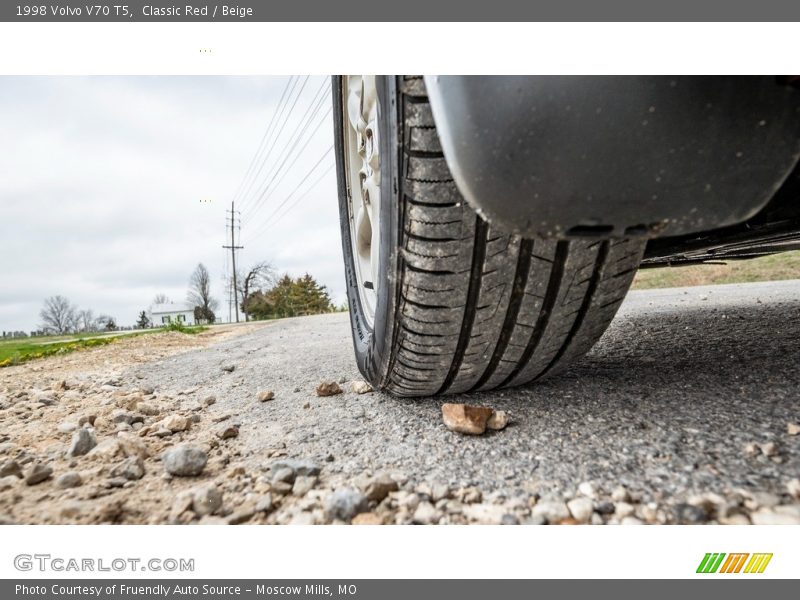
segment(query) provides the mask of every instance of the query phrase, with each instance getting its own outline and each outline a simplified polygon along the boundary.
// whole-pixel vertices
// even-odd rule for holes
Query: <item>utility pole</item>
[[[238,291],[237,286],[236,258],[236,250],[243,249],[243,246],[237,246],[235,242],[235,224],[236,214],[234,204],[232,200],[230,211],[225,211],[230,213],[231,245],[223,245],[223,248],[231,250],[232,259],[233,281],[233,292],[235,312],[236,322],[239,323]]]

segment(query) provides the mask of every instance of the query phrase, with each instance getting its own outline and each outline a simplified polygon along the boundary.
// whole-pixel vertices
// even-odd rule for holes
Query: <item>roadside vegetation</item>
[[[647,269],[640,269],[635,278],[631,289],[645,289],[739,283],[796,279],[800,278],[800,251],[792,251],[748,260],[730,261],[724,264],[708,264]]]

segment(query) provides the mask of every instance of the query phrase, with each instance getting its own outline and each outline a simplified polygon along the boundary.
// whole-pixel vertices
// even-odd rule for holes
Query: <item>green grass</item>
[[[5,367],[49,356],[71,352],[76,350],[106,345],[113,342],[116,338],[112,337],[100,337],[89,339],[75,339],[64,341],[43,342],[43,338],[24,338],[0,342],[0,367]]]
[[[73,334],[54,336],[43,336],[0,340],[0,368],[18,364],[46,357],[109,344],[120,338],[128,338],[155,333],[171,331],[192,335],[205,331],[208,327],[200,326],[185,326],[175,323],[166,327],[130,333],[120,332],[108,332],[85,334]]]
[[[711,264],[643,269],[638,272],[633,283],[633,289],[644,289],[737,283],[784,280],[800,278],[800,251],[791,251],[753,259],[729,262],[725,264]]]

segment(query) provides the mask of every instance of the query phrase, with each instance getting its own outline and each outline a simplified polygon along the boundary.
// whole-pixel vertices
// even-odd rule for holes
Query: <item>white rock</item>
[[[532,516],[544,518],[549,524],[554,524],[564,520],[570,518],[570,513],[568,507],[564,502],[552,501],[541,501],[534,506],[532,510]]]
[[[580,523],[585,523],[589,522],[593,513],[593,503],[591,499],[586,497],[579,497],[571,500],[566,504],[573,518]]]
[[[581,482],[578,487],[578,492],[584,496],[594,499],[597,495],[597,491],[593,483],[587,481]]]
[[[501,505],[480,503],[482,504],[472,504],[463,506],[463,514],[472,521],[482,524],[490,524],[494,525],[501,524],[503,517],[508,511]]]
[[[783,514],[774,509],[767,509],[763,508],[751,514],[752,523],[756,525],[795,525],[800,524],[800,515],[790,514]]]

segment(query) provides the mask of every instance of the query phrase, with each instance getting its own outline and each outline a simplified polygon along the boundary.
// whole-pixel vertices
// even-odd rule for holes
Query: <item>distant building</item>
[[[194,308],[188,304],[184,303],[165,303],[161,304],[155,304],[151,306],[149,317],[152,326],[159,327],[171,324],[176,322],[188,326],[195,325],[194,312]]]

